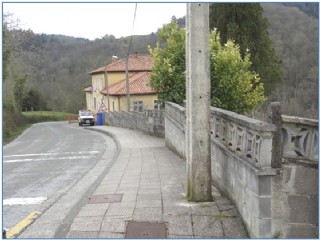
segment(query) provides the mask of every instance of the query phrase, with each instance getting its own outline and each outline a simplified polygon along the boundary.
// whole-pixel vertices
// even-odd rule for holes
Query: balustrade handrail
[[[178,124],[176,125],[183,130],[184,130],[186,118],[185,113],[185,108],[177,104],[170,102],[166,102],[166,118],[172,119],[170,120],[176,123],[174,124]],[[177,111],[174,110],[176,109]]]
[[[318,120],[291,116],[281,115],[282,122],[278,127],[274,124],[268,123],[229,111],[213,107],[211,107],[211,118],[213,139],[221,143],[227,148],[245,159],[252,164],[259,168],[269,166],[270,158],[265,153],[276,151],[270,147],[268,142],[281,128],[283,133],[279,135],[280,139],[278,144],[280,149],[282,148],[283,152],[279,151],[279,155],[274,159],[280,159],[281,164],[281,157],[295,159],[305,159],[313,162],[318,161]],[[170,119],[179,127],[183,129],[185,126],[186,115],[185,108],[177,104],[170,102],[166,102],[166,117]],[[265,152],[262,154],[261,151]]]
[[[273,134],[276,130],[276,125],[264,122],[254,119],[229,111],[213,107],[211,107],[211,115],[213,139],[224,145],[228,149],[249,163],[260,169],[265,168],[271,168],[271,156],[266,155],[265,152],[271,152],[271,146],[270,142],[272,138]]]
[[[318,121],[317,119],[313,119],[298,117],[295,116],[281,115],[283,124],[284,123],[289,123],[302,124],[312,126],[318,127]]]
[[[171,102],[166,102],[166,106],[169,106],[177,108],[181,111],[185,111],[185,108],[182,106],[178,104]]]
[[[165,110],[146,110],[144,111],[144,115],[146,115],[148,117],[160,118],[164,118],[164,116]]]
[[[269,123],[264,122],[256,119],[250,118],[246,116],[229,111],[214,107],[211,107],[211,114],[217,115],[237,124],[256,131],[263,132],[274,132],[276,129],[274,125]]]

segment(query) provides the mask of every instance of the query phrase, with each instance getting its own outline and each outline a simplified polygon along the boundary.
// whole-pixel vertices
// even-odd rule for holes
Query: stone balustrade
[[[228,111],[211,107],[211,167],[213,183],[235,202],[251,237],[256,238],[318,238],[318,145],[318,121],[294,117],[281,116],[280,103],[271,103],[272,113],[270,117],[272,123],[267,123]],[[185,108],[176,104],[167,101],[165,119],[165,142],[167,147],[185,159],[186,155],[185,144],[186,140],[185,131],[186,119]]]
[[[137,129],[147,133],[155,136],[164,137],[164,110],[145,110],[141,112],[131,111],[133,112],[107,112],[105,116],[105,122],[107,125],[126,128],[133,129]]]
[[[270,154],[272,146],[272,134],[275,130],[275,126],[258,120],[249,118],[245,116],[228,111],[213,107],[211,107],[211,133],[213,134],[212,139],[219,142],[231,151],[251,164],[258,168],[271,167],[271,156]]]
[[[308,119],[281,115],[280,103],[272,103],[271,123],[267,123],[228,111],[217,108],[211,107],[211,173],[214,185],[222,191],[234,201],[252,238],[318,238],[318,140],[318,120]],[[143,112],[114,112],[106,113],[106,123],[110,125],[135,129],[159,136],[164,136],[166,146],[185,159],[186,155],[186,138],[185,134],[186,118],[185,108],[177,104],[166,102],[165,111],[147,110]]]
[[[144,114],[148,117],[158,118],[163,120],[164,118],[165,111],[163,110],[146,110],[145,109]]]
[[[185,131],[186,119],[185,112],[185,108],[177,104],[169,102],[167,102],[166,105],[166,109],[165,114],[166,112],[166,118],[170,119],[171,122],[184,131]]]
[[[304,160],[318,162],[318,156],[319,158],[318,149],[318,144],[319,140],[318,135],[318,120],[309,119],[290,116],[282,115],[282,124],[283,146],[283,156],[285,159]]]

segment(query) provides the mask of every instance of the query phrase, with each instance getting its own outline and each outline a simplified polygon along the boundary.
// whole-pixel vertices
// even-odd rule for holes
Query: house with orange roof
[[[126,72],[126,59],[120,59],[118,60],[114,60],[111,64],[99,68],[90,72],[92,80],[92,85],[84,90],[86,93],[86,98],[87,108],[95,113],[101,111],[128,111]],[[159,104],[157,92],[152,89],[150,85],[151,72],[154,62],[151,55],[134,54],[128,56],[128,78],[130,102],[130,111],[141,111],[145,109],[151,110],[152,109],[158,109]]]

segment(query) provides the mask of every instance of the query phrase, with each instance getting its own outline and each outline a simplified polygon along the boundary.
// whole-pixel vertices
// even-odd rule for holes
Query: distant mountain
[[[319,56],[319,23],[318,19],[308,14],[319,7],[319,3],[306,3],[288,4],[268,3],[262,4],[265,16],[268,18],[270,24],[269,31],[271,38],[279,56],[282,61],[284,69],[284,80],[274,91],[269,101],[280,101],[283,114],[289,115],[293,115],[310,118],[318,118],[318,96]]]
[[[290,7],[295,7],[299,9],[301,11],[308,15],[313,17],[317,19],[319,18],[319,3],[306,3],[300,2],[302,3],[282,3],[282,5]]]
[[[125,57],[128,52],[128,48],[130,37],[124,37],[117,39],[112,35],[107,35],[102,38],[91,41],[87,39],[58,35],[35,34],[31,31],[21,31],[15,30],[11,32],[16,40],[17,38],[15,51],[14,64],[22,75],[26,74],[28,87],[43,96],[42,101],[46,101],[46,106],[50,109],[58,111],[76,112],[85,105],[85,95],[83,89],[91,84],[91,77],[87,74],[92,70],[110,63],[113,55],[117,55],[120,58]],[[158,37],[154,32],[153,34],[142,36],[132,36],[132,45],[129,53],[148,53],[148,46],[155,47]]]
[[[14,64],[17,74],[27,75],[28,88],[39,93],[42,100],[48,108],[57,111],[76,112],[85,105],[85,95],[83,89],[91,84],[91,79],[88,73],[92,70],[110,63],[112,55],[116,55],[120,58],[125,57],[128,52],[130,37],[116,38],[112,35],[106,35],[102,38],[91,41],[87,39],[56,35],[35,34],[31,31],[21,31],[15,30],[11,32],[14,37],[16,47],[14,55]],[[270,101],[280,101],[286,114],[317,118],[318,114],[318,55],[319,51],[318,42],[318,3],[268,3],[262,4],[264,12],[270,23],[269,33],[279,56],[282,60],[284,67],[284,81],[275,91]],[[148,53],[148,46],[154,47],[159,39],[156,32],[149,35],[132,37],[132,45],[130,53]],[[177,19],[180,26],[185,27],[185,17]]]

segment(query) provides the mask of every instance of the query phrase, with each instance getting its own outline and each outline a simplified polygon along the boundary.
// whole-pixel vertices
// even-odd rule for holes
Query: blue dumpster
[[[101,126],[104,125],[104,112],[98,112],[97,115],[97,119],[96,124],[97,126]]]

